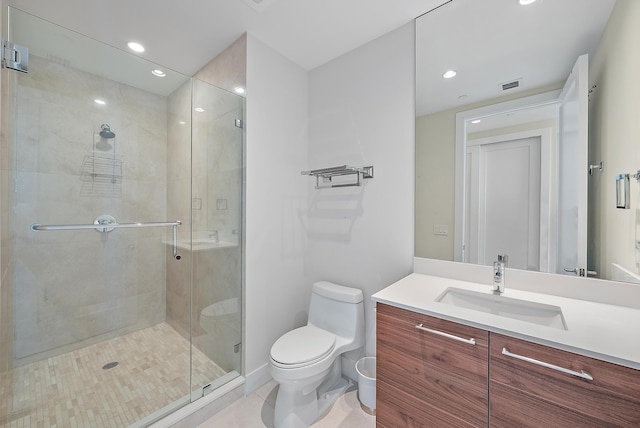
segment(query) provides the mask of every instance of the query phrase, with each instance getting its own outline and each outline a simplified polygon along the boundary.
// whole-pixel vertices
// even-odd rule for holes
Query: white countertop
[[[610,362],[640,370],[640,309],[631,308],[509,288],[509,280],[507,275],[505,297],[558,306],[562,309],[568,330],[563,330],[469,309],[462,308],[435,301],[448,287],[484,292],[491,294],[492,286],[442,277],[413,273],[372,296],[374,301],[476,327]]]

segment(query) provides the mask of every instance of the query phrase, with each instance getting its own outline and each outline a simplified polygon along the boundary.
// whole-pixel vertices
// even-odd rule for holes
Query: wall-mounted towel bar
[[[303,175],[316,176],[316,189],[329,188],[344,187],[361,186],[361,180],[366,179],[373,178],[373,166],[359,167],[354,167],[346,165],[333,167],[300,172]],[[333,177],[341,176],[345,176],[348,175],[356,175],[356,182],[337,183],[333,183]],[[321,185],[320,178],[323,180]]]
[[[137,228],[160,227],[173,227],[173,258],[180,261],[181,256],[177,254],[177,227],[183,224],[181,221],[165,222],[153,222],[117,223],[117,221],[112,215],[104,214],[99,216],[95,219],[93,224],[78,224],[56,225],[51,225],[31,224],[31,230],[36,231],[52,231],[75,230],[81,230],[94,229],[99,232],[103,233],[107,233],[117,228]]]
[[[31,230],[35,231],[73,230],[94,229],[103,232],[107,232],[116,228],[136,228],[155,227],[178,226],[182,224],[181,220],[173,222],[161,222],[139,223],[98,223],[92,224],[58,225],[51,225],[31,224]]]

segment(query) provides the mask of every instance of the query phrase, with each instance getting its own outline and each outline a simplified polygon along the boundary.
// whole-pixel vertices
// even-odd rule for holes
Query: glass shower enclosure
[[[2,128],[0,198],[1,275],[0,300],[0,426],[145,426],[241,375],[241,292],[243,141],[243,97],[175,72],[10,7],[5,38],[29,48],[28,73],[2,69]]]

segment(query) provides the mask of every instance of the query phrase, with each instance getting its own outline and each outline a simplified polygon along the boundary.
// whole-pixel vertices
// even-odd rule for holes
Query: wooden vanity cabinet
[[[640,371],[572,353],[378,303],[377,308],[377,409],[377,428],[462,427],[524,427],[539,428],[640,427]]]
[[[494,333],[490,334],[490,423],[491,427],[593,427],[640,427],[640,372],[633,369]],[[564,369],[573,372],[567,374]]]
[[[478,329],[378,303],[377,308],[377,396],[376,411],[378,427],[392,428],[409,427],[486,427],[488,423],[488,332]]]

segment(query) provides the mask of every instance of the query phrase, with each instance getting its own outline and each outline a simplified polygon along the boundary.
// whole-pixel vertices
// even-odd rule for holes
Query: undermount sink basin
[[[458,307],[496,315],[527,322],[563,330],[568,330],[560,307],[534,302],[506,297],[504,296],[449,287],[435,300],[438,302]]]

